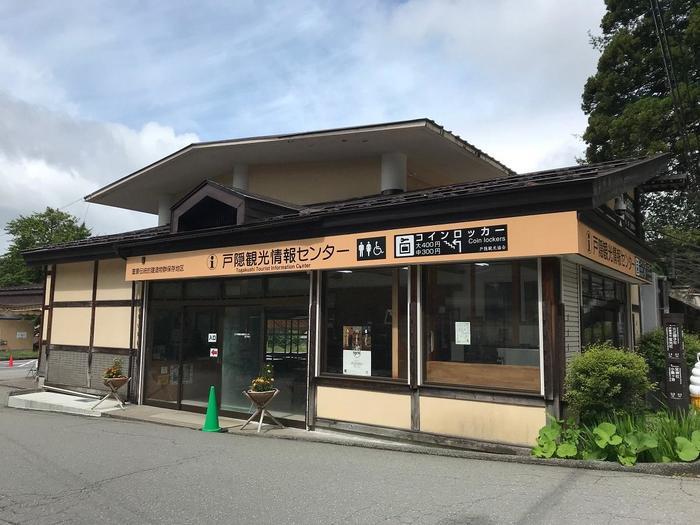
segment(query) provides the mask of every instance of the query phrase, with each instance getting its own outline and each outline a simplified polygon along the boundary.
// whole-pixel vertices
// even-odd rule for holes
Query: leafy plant
[[[550,458],[555,455],[560,458],[575,458],[578,454],[578,445],[581,431],[573,420],[569,420],[565,423],[550,416],[550,422],[545,426],[540,429],[537,440],[537,445],[533,448],[532,453],[535,457]]]
[[[692,434],[691,440],[681,436],[675,437],[677,456],[683,461],[688,462],[695,461],[700,455],[700,431],[694,431]]]
[[[639,462],[649,462],[694,461],[700,458],[700,411],[680,412],[666,410],[653,414],[635,413],[637,414],[613,413],[590,424],[579,426],[572,420],[564,421],[551,418],[548,424],[540,430],[537,440],[537,444],[532,451],[533,455],[544,458],[558,457],[589,460],[618,461],[621,465],[631,466]]]
[[[274,386],[273,369],[272,364],[266,364],[263,368],[259,376],[252,379],[251,383],[250,390],[254,392],[260,392],[273,390]]]
[[[584,430],[588,435],[583,439],[587,446],[582,455],[583,459],[598,460],[617,460],[621,465],[632,466],[640,460],[647,459],[643,456],[644,452],[657,448],[658,442],[654,435],[632,425],[643,423],[643,419],[636,419],[627,418],[626,423],[620,427],[608,421],[602,422],[592,428],[588,427]]]
[[[112,365],[105,370],[103,376],[106,379],[124,377],[123,370],[122,371],[123,363],[120,358],[115,358],[112,363]]]
[[[593,429],[594,441],[599,448],[604,449],[609,445],[615,446],[621,444],[623,440],[616,432],[617,430],[614,424],[607,422],[602,422]]]
[[[648,428],[657,438],[659,443],[658,449],[652,451],[653,461],[666,462],[675,460],[692,461],[684,458],[689,456],[689,448],[683,439],[693,444],[693,436],[700,437],[700,412],[695,411],[683,412],[666,410],[657,413],[647,418]],[[682,446],[678,443],[677,438],[684,438],[681,440]]]
[[[583,353],[575,358],[570,365],[565,380],[566,393],[565,397],[570,409],[584,421],[591,421],[600,416],[624,412],[631,413],[639,413],[645,408],[645,395],[655,387],[648,377],[648,366],[642,357],[634,353],[615,347],[609,342],[592,344],[585,348]]]
[[[630,466],[635,464],[642,453],[648,450],[654,449],[658,447],[658,441],[654,435],[640,431],[631,433],[624,435],[623,443],[619,445],[616,452],[618,460],[622,465]]]

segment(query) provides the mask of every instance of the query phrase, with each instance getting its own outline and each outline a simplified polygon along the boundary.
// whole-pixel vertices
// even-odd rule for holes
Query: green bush
[[[566,422],[552,418],[546,426],[540,429],[536,445],[532,450],[532,455],[543,458],[559,458],[610,461],[616,461],[623,465],[631,466],[639,462],[663,462],[680,461],[687,462],[696,461],[700,456],[700,413],[692,410],[686,413],[665,411],[654,414],[627,414],[621,413],[611,414],[581,426],[571,419]]]
[[[645,409],[645,395],[654,388],[654,384],[649,380],[648,367],[645,361],[640,355],[617,348],[607,342],[593,344],[585,348],[583,353],[575,358],[570,365],[565,380],[565,400],[572,412],[584,421],[590,421],[601,415],[608,415],[622,412],[637,413]]]
[[[641,338],[636,352],[643,356],[649,367],[651,380],[656,383],[660,384],[665,381],[666,367],[666,352],[664,340],[664,331],[660,329],[644,334]],[[700,336],[692,333],[684,333],[684,345],[689,374],[697,360],[697,355],[700,351]]]
[[[700,454],[700,412],[693,410],[686,412],[664,410],[648,417],[647,422],[649,429],[657,436],[659,445],[655,460],[660,461],[676,460],[691,461],[699,456],[692,457],[693,447],[695,447]],[[687,441],[694,446],[689,446]]]

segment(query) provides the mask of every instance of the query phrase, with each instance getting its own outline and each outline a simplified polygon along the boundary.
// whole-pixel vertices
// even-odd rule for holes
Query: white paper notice
[[[369,376],[371,375],[371,351],[347,350],[343,350],[343,373],[348,375]]]
[[[455,343],[462,345],[471,345],[471,337],[470,322],[464,322],[457,321],[455,324]]]
[[[208,336],[208,341],[209,343],[213,343],[217,342],[217,334],[215,333],[209,333]]]

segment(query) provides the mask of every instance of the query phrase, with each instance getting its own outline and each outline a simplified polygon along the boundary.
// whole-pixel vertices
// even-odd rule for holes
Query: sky
[[[0,6],[0,223],[54,206],[83,219],[96,235],[153,226],[157,216],[84,203],[83,196],[192,142],[350,126],[425,117],[433,119],[519,173],[570,165],[583,154],[586,119],[580,108],[583,85],[596,68],[598,53],[590,46],[590,34],[597,34],[604,9],[603,0],[461,0],[352,1],[258,0],[79,1],[3,0]],[[0,254],[5,250],[10,237],[0,233]]]

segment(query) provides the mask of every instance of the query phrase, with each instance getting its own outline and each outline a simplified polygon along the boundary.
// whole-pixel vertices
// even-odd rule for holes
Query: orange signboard
[[[433,263],[560,255],[578,252],[577,225],[577,213],[572,211],[556,213],[364,232],[315,238],[154,255],[129,257],[126,266],[126,279],[130,281],[251,275],[285,272]]]
[[[651,282],[651,264],[603,235],[582,223],[579,223],[578,232],[579,245],[578,254],[614,270],[647,282]]]

